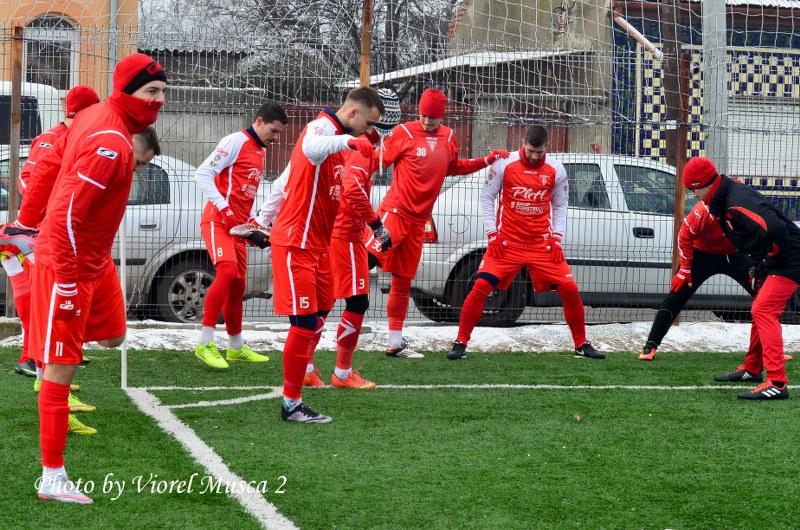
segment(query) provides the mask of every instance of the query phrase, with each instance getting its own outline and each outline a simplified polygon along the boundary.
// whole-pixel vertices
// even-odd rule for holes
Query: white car
[[[202,310],[206,291],[214,276],[214,270],[202,240],[199,223],[204,201],[194,179],[195,167],[169,156],[158,156],[145,168],[135,174],[125,218],[128,308],[135,314],[169,321],[198,322],[202,319]],[[268,298],[270,263],[267,254],[250,246],[246,298]],[[2,184],[0,191],[0,222],[5,222],[8,205],[6,186],[8,177],[8,147],[0,147],[0,177]],[[118,238],[112,250],[115,261],[119,266]],[[21,163],[27,158],[28,147],[20,149]],[[4,294],[4,281],[0,294]]]
[[[569,176],[569,207],[564,245],[565,252],[586,305],[597,307],[656,307],[670,289],[675,168],[664,164],[627,156],[566,153],[550,155],[563,163]],[[422,259],[412,289],[412,295],[418,309],[428,318],[439,321],[456,321],[463,301],[474,282],[477,269],[487,245],[480,213],[479,198],[487,169],[468,176],[448,178],[436,204],[428,228]],[[562,303],[556,293],[534,293],[527,273],[523,270],[506,293],[495,291],[486,303],[483,324],[506,325],[515,322],[527,306],[557,306]],[[726,276],[718,275],[707,281],[689,303],[689,309],[710,309],[723,318],[738,318],[748,314],[751,300],[740,286]],[[798,295],[790,302],[791,318],[797,319]],[[696,200],[687,194],[686,213]]]

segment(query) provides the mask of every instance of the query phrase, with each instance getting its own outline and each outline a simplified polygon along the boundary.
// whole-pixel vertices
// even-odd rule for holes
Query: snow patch
[[[476,328],[469,346],[469,352],[530,352],[535,353],[568,351],[573,348],[568,327],[562,324],[532,324],[509,328]],[[746,351],[749,341],[750,325],[718,322],[692,322],[673,326],[658,351],[736,352]],[[128,348],[134,350],[193,350],[201,338],[198,326],[143,322],[131,322],[128,332]],[[639,351],[645,342],[652,322],[634,322],[632,323],[592,325],[587,327],[587,337],[598,350],[608,352]],[[422,351],[447,351],[457,333],[457,326],[428,323],[410,323],[405,327],[404,334],[411,348]],[[243,332],[246,342],[255,349],[261,351],[282,350],[289,323],[248,323]],[[387,347],[388,331],[385,321],[369,321],[364,323],[358,349],[365,351],[382,351]],[[784,325],[783,332],[786,353],[800,350],[800,325]],[[327,325],[319,346],[320,350],[334,350],[338,319],[332,319]],[[19,335],[0,340],[0,346],[19,346],[21,342]],[[216,333],[217,345],[226,347],[227,338],[223,328]],[[95,343],[88,348],[99,348]]]

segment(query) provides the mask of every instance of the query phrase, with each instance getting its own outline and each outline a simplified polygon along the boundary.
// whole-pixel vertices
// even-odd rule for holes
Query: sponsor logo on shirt
[[[513,186],[511,189],[513,198],[518,200],[529,201],[544,201],[549,190],[536,190],[523,186]]]
[[[510,206],[513,211],[520,215],[527,216],[537,216],[542,214],[546,211],[544,205],[540,204],[532,204],[529,202],[515,201],[511,201]]]
[[[222,156],[226,157],[230,155],[229,154],[224,148],[219,147],[216,150],[216,154],[217,152],[218,156]]]
[[[252,180],[259,181],[260,179],[261,171],[257,168],[250,168],[248,172],[247,179]]]
[[[118,156],[117,152],[107,148],[101,147],[97,150],[96,154],[107,158],[113,160]]]

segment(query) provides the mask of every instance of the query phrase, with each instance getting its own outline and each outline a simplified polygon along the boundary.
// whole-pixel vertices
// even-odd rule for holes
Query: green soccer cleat
[[[237,349],[228,348],[226,354],[226,359],[229,361],[241,361],[257,363],[263,363],[268,362],[270,358],[266,355],[259,354],[254,351],[247,345],[243,345],[241,349],[235,350]]]
[[[34,382],[33,387],[34,392],[39,393],[41,388],[42,380],[37,378]],[[80,385],[78,384],[70,384],[70,391],[79,391],[80,389]]]
[[[68,433],[72,433],[78,435],[95,435],[97,432],[97,430],[84,424],[73,414],[69,414],[68,419]]]
[[[96,407],[92,405],[84,403],[76,397],[70,393],[68,402],[69,404],[69,412],[94,412],[96,409]]]
[[[204,345],[201,344],[196,347],[195,352],[195,356],[202,361],[209,367],[220,370],[228,369],[229,365],[221,355],[216,345],[216,344],[210,342]]]

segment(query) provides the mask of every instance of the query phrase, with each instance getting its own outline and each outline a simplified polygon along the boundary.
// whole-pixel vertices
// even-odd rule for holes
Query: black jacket
[[[750,187],[722,175],[722,182],[708,204],[710,212],[718,217],[723,231],[737,249],[750,255],[755,263],[766,260],[766,273],[787,276],[800,284],[800,228],[789,219],[766,198]]]

